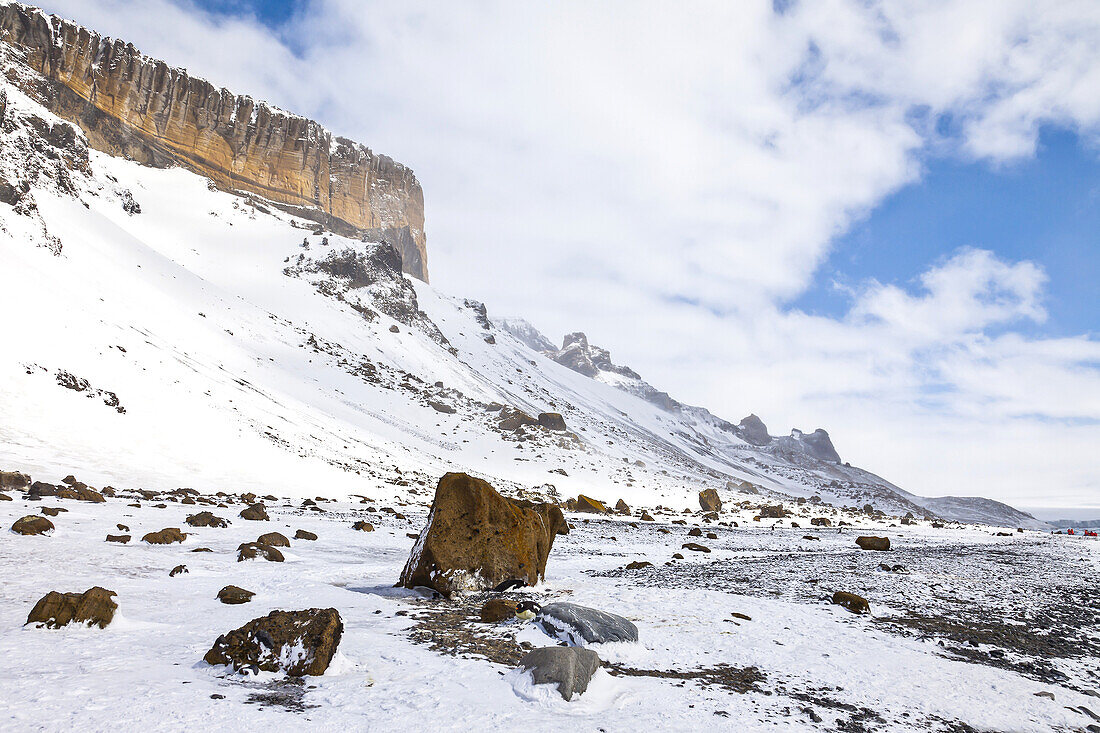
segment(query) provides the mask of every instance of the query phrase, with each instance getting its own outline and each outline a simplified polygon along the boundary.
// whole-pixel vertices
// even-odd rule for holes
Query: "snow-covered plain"
[[[396,506],[406,521],[352,502],[322,502],[325,513],[307,511],[297,500],[268,503],[271,522],[238,519],[241,503],[213,511],[233,522],[227,529],[186,527],[184,517],[204,508],[121,498],[98,504],[61,500],[24,501],[0,503],[3,526],[44,506],[63,506],[51,536],[0,535],[5,582],[0,590],[1,727],[14,730],[194,729],[201,727],[385,730],[396,727],[521,730],[898,730],[1075,731],[1093,722],[1070,706],[1100,710],[1099,700],[1079,692],[1100,688],[1095,656],[1052,661],[1066,676],[1061,682],[1042,681],[1043,675],[989,665],[990,644],[979,650],[987,661],[966,659],[940,644],[948,635],[912,636],[887,623],[916,605],[937,613],[950,596],[969,591],[995,616],[1012,596],[968,568],[971,552],[1033,545],[1047,550],[1045,567],[1015,566],[1012,587],[1027,595],[1025,607],[1037,613],[1056,600],[1043,593],[1076,576],[1082,588],[1097,581],[1098,542],[1033,532],[998,538],[988,529],[890,528],[870,521],[860,531],[891,534],[897,551],[861,554],[853,545],[854,531],[814,530],[819,542],[802,541],[805,530],[748,528],[752,511],[723,513],[743,528],[703,526],[720,535],[709,556],[680,551],[689,529],[665,519],[632,528],[628,518],[569,517],[575,529],[555,542],[545,584],[520,592],[519,597],[563,599],[622,614],[640,627],[640,643],[592,645],[604,662],[634,669],[689,672],[727,666],[760,670],[755,689],[741,695],[709,680],[617,675],[601,669],[587,693],[568,704],[546,690],[532,690],[505,665],[435,650],[425,640],[440,632],[429,624],[433,614],[456,605],[392,587],[425,518],[425,506]],[[334,606],[346,625],[337,660],[325,675],[296,685],[274,675],[246,678],[200,661],[217,636],[271,610]],[[49,589],[83,590],[94,584],[118,592],[119,613],[107,629],[22,627],[32,604]],[[794,556],[805,569],[826,557],[849,569],[803,594],[806,577],[791,577],[786,567],[758,576],[750,589],[702,582]],[[236,560],[236,546],[270,530],[290,536],[299,528],[317,533],[317,542],[293,540],[284,563]],[[106,543],[120,522],[136,537],[172,525],[194,533],[182,544],[163,546]],[[459,624],[480,633],[545,646],[556,642],[518,619],[493,628],[470,617]],[[881,574],[912,589],[938,587],[934,593],[864,589],[882,558],[907,561],[910,575]],[[856,616],[824,600],[837,588],[867,593],[873,615]],[[257,592],[250,604],[225,607],[214,596],[229,583]],[[371,534],[351,530],[351,521],[367,517],[378,529]],[[690,574],[700,582],[676,583],[661,575],[671,571]],[[655,568],[623,572],[625,562],[649,559]],[[1081,623],[1094,623],[1100,609],[1093,603]],[[190,572],[169,578],[169,570],[185,563]],[[665,567],[675,550],[690,557]],[[956,551],[942,557],[929,551],[946,545]],[[413,641],[421,615],[428,630]],[[1100,641],[1093,626],[1090,632],[1093,654]],[[1009,645],[1009,658],[1027,655]]]

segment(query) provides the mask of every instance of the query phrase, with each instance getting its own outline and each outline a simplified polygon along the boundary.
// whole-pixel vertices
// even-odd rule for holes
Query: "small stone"
[[[106,537],[106,541],[116,543],[125,544],[129,542],[131,538],[129,534],[115,535],[108,534]]]
[[[181,564],[173,568],[169,573],[170,577],[174,577],[181,574],[190,573],[186,566]]]
[[[227,585],[218,592],[217,597],[221,603],[229,605],[237,605],[250,602],[255,593],[233,585]]]
[[[706,553],[710,553],[711,551],[709,548],[703,545],[695,543],[686,543],[682,545],[682,548],[695,552]]]
[[[375,528],[372,524],[363,520],[359,520],[352,525],[352,529],[354,530],[366,532],[373,532]]]

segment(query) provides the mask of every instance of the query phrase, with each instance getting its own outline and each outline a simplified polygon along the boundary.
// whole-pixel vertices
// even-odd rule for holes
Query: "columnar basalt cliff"
[[[106,37],[61,18],[18,3],[0,5],[0,39],[24,56],[26,65],[41,75],[21,74],[9,79],[60,117],[80,125],[93,148],[155,166],[181,165],[211,179],[222,189],[254,194],[345,235],[387,239],[401,254],[405,272],[427,282],[423,192],[412,170],[351,140],[335,136],[318,123],[219,88],[180,69],[141,54],[132,44]]]

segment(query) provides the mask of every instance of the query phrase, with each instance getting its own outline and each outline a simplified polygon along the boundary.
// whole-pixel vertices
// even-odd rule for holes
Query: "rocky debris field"
[[[435,497],[448,511],[429,522],[428,501],[332,500],[320,488],[292,497],[88,487],[71,474],[58,482],[9,471],[3,474],[0,547],[0,652],[4,659],[0,728],[57,730],[148,727],[181,731],[197,724],[255,731],[275,726],[368,729],[415,723],[437,729],[768,730],[1096,731],[1100,720],[1099,542],[1087,538],[890,516],[873,510],[730,500],[706,492],[694,513],[614,502],[614,497],[571,498],[562,523],[534,533],[525,527],[551,516],[551,504],[503,497],[486,483],[453,477],[464,489]],[[442,586],[449,596],[412,582],[396,587],[404,569],[435,559],[426,576],[439,578],[470,541],[480,548],[477,562],[459,568],[478,582]],[[28,521],[49,514],[51,527]]]

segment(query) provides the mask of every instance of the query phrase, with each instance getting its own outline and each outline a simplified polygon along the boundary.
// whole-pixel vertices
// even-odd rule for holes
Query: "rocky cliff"
[[[81,126],[93,148],[155,166],[181,165],[211,179],[219,188],[256,195],[345,235],[387,240],[402,255],[403,271],[427,282],[423,192],[412,170],[353,141],[334,135],[318,123],[233,93],[141,53],[131,44],[102,36],[69,21],[17,3],[1,3],[0,8],[0,39],[17,51],[34,74],[9,74],[9,79],[57,115]]]

